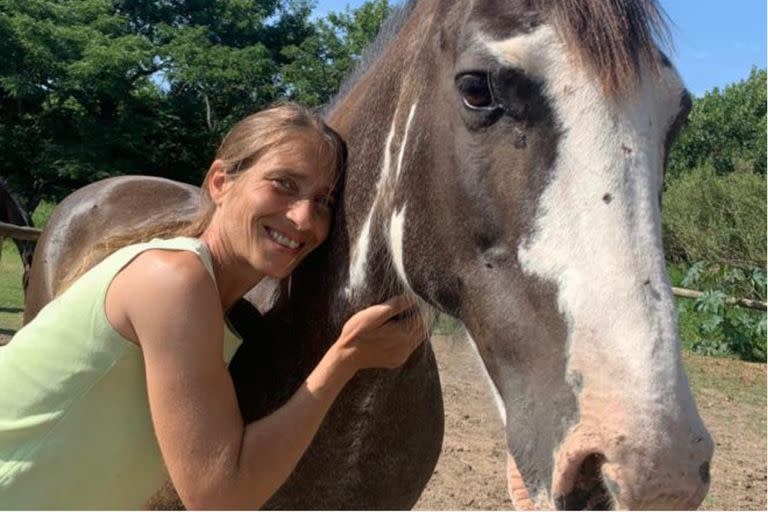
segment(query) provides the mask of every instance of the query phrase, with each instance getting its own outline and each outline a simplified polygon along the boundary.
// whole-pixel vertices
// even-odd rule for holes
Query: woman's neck
[[[230,307],[263,279],[264,275],[256,271],[245,262],[234,256],[234,252],[228,249],[228,244],[211,229],[209,227],[199,238],[205,245],[210,255],[214,274],[223,310],[227,311]]]

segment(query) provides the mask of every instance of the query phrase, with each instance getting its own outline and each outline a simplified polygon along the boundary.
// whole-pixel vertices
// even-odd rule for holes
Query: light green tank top
[[[168,477],[153,430],[148,402],[143,358],[140,347],[119,335],[107,321],[104,309],[106,290],[116,274],[140,253],[149,249],[188,250],[197,254],[213,277],[210,255],[202,242],[191,238],[174,238],[129,246],[115,252],[78,279],[60,296],[48,304],[31,323],[19,330],[9,344],[0,349],[0,509],[140,509]],[[223,357],[228,364],[240,344],[240,339],[225,327]]]

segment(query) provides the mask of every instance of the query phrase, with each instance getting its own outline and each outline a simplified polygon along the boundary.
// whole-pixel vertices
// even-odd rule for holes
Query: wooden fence
[[[23,240],[37,240],[41,234],[41,230],[36,228],[26,227],[0,222],[0,238],[7,237]],[[727,304],[739,306],[752,309],[765,311],[768,310],[768,304],[750,299],[729,297],[725,300]],[[682,298],[697,299],[703,296],[703,292],[677,287],[672,287],[674,295]]]
[[[726,304],[739,306],[751,309],[760,310],[764,311],[768,310],[768,304],[759,301],[743,298],[729,297],[725,299]],[[676,287],[671,287],[675,296],[684,298],[697,299],[703,296],[704,292]]]
[[[0,222],[0,238],[6,237],[21,240],[33,241],[38,239],[41,233],[41,229]]]

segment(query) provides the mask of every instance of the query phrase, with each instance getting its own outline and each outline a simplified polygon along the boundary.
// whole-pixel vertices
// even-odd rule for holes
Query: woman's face
[[[230,254],[246,263],[256,272],[281,279],[290,274],[300,260],[326,239],[330,227],[332,190],[335,183],[335,172],[326,151],[321,151],[318,141],[310,135],[302,135],[273,148],[236,179],[227,178],[222,195],[212,194],[218,206],[217,213],[222,241]]]

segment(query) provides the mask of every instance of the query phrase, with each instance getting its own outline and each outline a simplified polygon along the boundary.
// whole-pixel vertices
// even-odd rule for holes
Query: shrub
[[[692,307],[687,303],[678,302],[678,311],[680,318],[682,336],[684,331],[683,327],[690,323],[695,325],[694,339],[686,343],[693,351],[708,355],[736,355],[742,359],[750,361],[766,361],[766,312],[745,309],[727,304],[727,297],[733,296],[765,301],[766,297],[766,271],[757,267],[737,268],[700,261],[691,266],[680,284],[685,287],[703,290],[704,294],[693,303]]]
[[[665,252],[669,261],[697,261],[701,260],[725,262],[740,266],[749,264],[764,267],[766,262],[766,176],[741,171],[723,176],[716,174],[711,166],[701,166],[669,180],[663,198],[662,222]]]
[[[690,169],[708,163],[720,174],[727,174],[736,171],[741,167],[758,174],[765,174],[766,166],[766,70],[753,68],[748,78],[720,89],[714,88],[693,101],[693,107],[687,123],[670,151],[668,169],[670,175],[675,176],[686,173]]]

